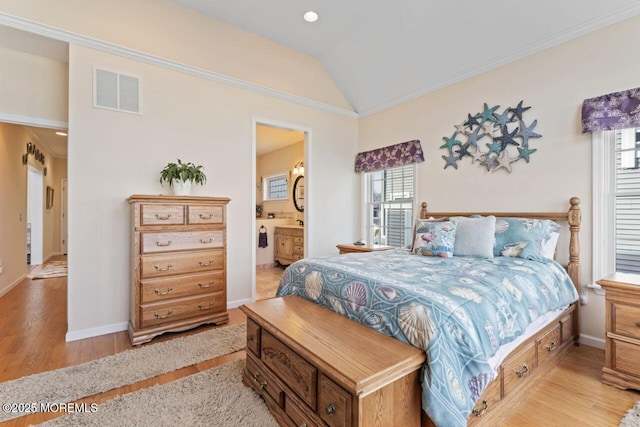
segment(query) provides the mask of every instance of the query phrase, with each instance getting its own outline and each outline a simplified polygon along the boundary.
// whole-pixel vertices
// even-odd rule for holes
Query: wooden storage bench
[[[296,296],[287,296],[244,305],[240,308],[247,316],[247,359],[243,377],[244,384],[252,388],[263,397],[275,419],[283,426],[421,426],[421,392],[418,374],[425,359],[424,352]]]

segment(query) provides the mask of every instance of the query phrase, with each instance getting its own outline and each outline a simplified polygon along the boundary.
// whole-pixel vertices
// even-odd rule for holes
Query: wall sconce
[[[304,162],[298,162],[294,167],[292,173],[294,175],[303,175],[304,173]]]

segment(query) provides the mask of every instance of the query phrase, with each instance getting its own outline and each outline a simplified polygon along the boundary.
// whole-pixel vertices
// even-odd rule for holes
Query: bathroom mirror
[[[304,176],[300,174],[296,179],[293,186],[293,202],[296,210],[300,212],[304,212]]]

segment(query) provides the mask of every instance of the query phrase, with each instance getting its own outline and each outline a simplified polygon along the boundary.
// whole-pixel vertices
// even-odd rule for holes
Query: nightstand
[[[621,273],[617,273],[596,282],[606,290],[606,334],[605,367],[603,368],[602,381],[607,384],[624,389],[633,389],[640,390],[640,276]]]
[[[335,246],[339,249],[339,254],[355,253],[362,252],[382,251],[387,250],[393,249],[392,246],[379,245],[373,244],[375,245],[364,245],[344,244],[340,244]]]

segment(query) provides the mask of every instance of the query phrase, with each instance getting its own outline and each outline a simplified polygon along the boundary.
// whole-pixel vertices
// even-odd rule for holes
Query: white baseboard
[[[73,341],[109,334],[128,330],[128,322],[123,322],[110,325],[76,331],[67,332],[66,334],[65,341],[68,342]]]
[[[604,350],[605,348],[605,341],[604,339],[591,336],[588,335],[580,334],[580,338],[579,340],[580,344],[582,344]]]
[[[50,254],[43,260],[42,264],[46,263],[48,261],[53,257],[55,256],[62,255],[60,252],[54,252]]]
[[[20,283],[26,278],[26,273],[22,275],[16,280],[10,284],[5,288],[1,290],[0,291],[0,297],[1,297],[7,293],[15,287]]]
[[[233,301],[228,302],[227,304],[227,308],[230,309],[239,307],[244,304],[252,302],[252,301],[249,297],[248,299],[244,299]]]

